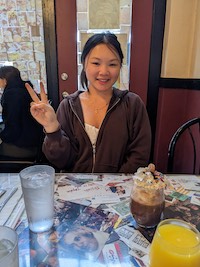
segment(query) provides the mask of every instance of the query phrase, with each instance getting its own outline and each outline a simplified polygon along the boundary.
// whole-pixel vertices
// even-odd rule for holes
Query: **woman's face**
[[[68,232],[65,235],[64,239],[66,244],[70,245],[75,249],[79,251],[87,252],[91,252],[97,250],[98,246],[98,243],[96,239],[92,233],[90,232],[79,229],[79,230]]]
[[[4,79],[0,78],[0,88],[3,89],[4,89],[7,83],[6,84],[6,79],[2,78]]]
[[[112,90],[113,83],[114,84],[117,80],[120,72],[121,62],[120,64],[120,59],[116,53],[110,49],[107,45],[103,44],[99,44],[91,50],[91,51],[86,58],[85,63],[84,69],[86,74],[86,76],[89,82],[89,90],[93,90],[102,91]]]

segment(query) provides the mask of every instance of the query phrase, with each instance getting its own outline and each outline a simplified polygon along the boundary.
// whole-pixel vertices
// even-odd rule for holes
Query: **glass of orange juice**
[[[200,267],[200,234],[198,230],[193,226],[189,223],[178,219],[167,219],[160,222],[157,227],[150,249],[149,260],[149,266],[152,267]]]

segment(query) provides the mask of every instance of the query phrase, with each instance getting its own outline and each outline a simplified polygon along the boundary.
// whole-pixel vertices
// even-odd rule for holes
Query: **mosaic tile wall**
[[[109,30],[116,33],[117,37],[121,44],[124,55],[124,62],[119,79],[116,86],[122,89],[129,89],[129,45],[131,25],[131,13],[132,1],[130,0],[77,0],[77,11],[78,33],[79,38],[78,43],[78,73],[80,74],[82,68],[80,62],[80,58],[81,52],[86,40],[94,33]]]
[[[43,29],[42,10],[42,0],[1,0],[0,9],[0,65],[6,64],[10,64],[18,68],[21,72],[22,79],[27,80],[31,80],[36,90],[38,89],[38,80],[43,81],[46,87],[46,73],[45,64],[44,41]]]

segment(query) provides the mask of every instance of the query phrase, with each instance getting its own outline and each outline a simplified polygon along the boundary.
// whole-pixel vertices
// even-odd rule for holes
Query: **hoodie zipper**
[[[91,141],[90,142],[92,145],[93,160],[92,167],[92,172],[91,170],[92,174],[94,172],[94,168],[96,159],[96,144],[92,144]],[[86,134],[87,134],[87,131],[86,133],[85,128],[80,118],[74,109],[72,105],[71,101],[69,101],[70,105],[71,108],[73,112],[77,118],[82,127]],[[106,113],[103,121],[101,125],[102,125],[108,113],[119,103],[120,99],[120,98],[109,108],[111,109],[108,109]],[[98,138],[99,134],[98,132],[96,143],[97,143]],[[99,132],[101,128],[101,127],[100,125]]]
[[[93,152],[93,161],[92,170],[92,174],[94,172],[94,168],[96,160],[96,144],[92,144]],[[98,137],[98,136],[97,135],[97,137]]]
[[[85,133],[87,134],[86,130],[85,129],[84,125],[81,120],[77,113],[74,109],[72,105],[71,101],[69,101],[70,105],[71,108],[74,114],[77,118]],[[92,146],[93,159],[92,168],[92,174],[94,170],[95,160],[96,146],[96,145],[91,143],[91,140],[90,142]]]

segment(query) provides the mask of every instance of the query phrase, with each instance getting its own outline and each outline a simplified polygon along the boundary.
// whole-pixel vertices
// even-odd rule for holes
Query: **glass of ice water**
[[[46,165],[37,165],[29,167],[24,169],[19,173],[20,177],[24,199],[27,216],[30,230],[37,233],[48,231],[53,225],[54,211],[54,190],[55,170],[53,167]]]
[[[13,229],[6,226],[0,226],[0,267],[7,267],[5,266],[14,267],[18,267],[19,265],[18,246],[18,238],[17,234]]]

